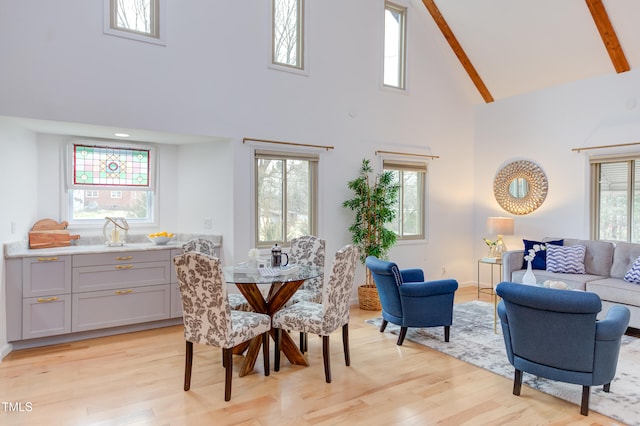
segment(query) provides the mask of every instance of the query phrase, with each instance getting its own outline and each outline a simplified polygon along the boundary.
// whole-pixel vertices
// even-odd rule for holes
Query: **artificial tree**
[[[368,159],[363,159],[358,178],[348,182],[348,188],[354,192],[354,196],[350,199],[343,202],[343,206],[355,212],[354,222],[350,225],[349,230],[352,235],[352,243],[359,248],[360,261],[363,265],[367,257],[371,255],[381,259],[385,259],[390,249],[396,242],[396,233],[384,226],[396,218],[396,205],[398,196],[399,186],[395,181],[393,172],[387,171],[373,176],[373,170]],[[359,287],[359,297],[366,293],[375,292],[377,297],[377,291],[370,271],[366,268],[366,279],[365,284]],[[364,307],[361,299],[360,307]]]

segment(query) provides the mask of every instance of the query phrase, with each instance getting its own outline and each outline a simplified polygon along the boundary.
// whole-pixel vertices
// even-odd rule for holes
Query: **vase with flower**
[[[546,249],[546,244],[534,244],[533,248],[529,249],[527,255],[524,256],[524,260],[527,261],[527,269],[525,273],[522,278],[522,283],[530,285],[537,285],[536,277],[532,271],[532,262],[536,256],[537,252],[542,251]]]
[[[253,248],[249,250],[248,255],[248,260],[247,264],[249,268],[254,269],[258,267],[258,263],[260,254],[260,252],[257,248]]]

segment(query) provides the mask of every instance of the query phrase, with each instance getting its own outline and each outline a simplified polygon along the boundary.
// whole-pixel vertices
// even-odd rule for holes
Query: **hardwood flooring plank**
[[[351,311],[350,333],[351,367],[344,366],[340,332],[331,335],[332,384],[325,384],[322,357],[322,340],[316,336],[309,335],[309,350],[305,355],[308,367],[283,362],[280,371],[265,378],[260,354],[253,373],[238,378],[243,356],[234,356],[234,372],[231,402],[224,402],[224,370],[219,349],[195,344],[191,391],[183,392],[184,352],[183,328],[178,326],[12,352],[0,364],[0,400],[8,402],[32,403],[31,412],[9,412],[0,408],[0,424],[9,426],[20,425],[233,425],[265,426],[310,425],[453,425],[497,424],[531,425],[538,424],[563,425],[614,425],[619,423],[592,411],[588,417],[580,416],[578,406],[526,387],[520,397],[511,395],[513,381],[409,341],[398,348],[395,337],[364,323],[366,319],[379,316],[379,312],[363,311],[354,306]],[[474,287],[461,287],[456,294],[456,303],[476,300],[477,293]],[[481,294],[481,299],[490,302],[490,296]]]

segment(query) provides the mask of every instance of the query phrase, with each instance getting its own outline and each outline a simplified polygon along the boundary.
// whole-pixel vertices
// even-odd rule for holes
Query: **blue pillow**
[[[546,250],[542,250],[537,252],[532,262],[532,269],[546,270]],[[565,240],[557,240],[545,242],[536,241],[523,239],[524,247],[524,255],[526,256],[531,248],[533,250],[533,246],[537,244],[541,245],[550,244],[558,245],[562,246]],[[526,260],[524,259],[522,269],[526,269],[528,265]]]
[[[624,281],[640,284],[640,257],[638,257],[633,264],[629,271],[625,274],[624,279]]]

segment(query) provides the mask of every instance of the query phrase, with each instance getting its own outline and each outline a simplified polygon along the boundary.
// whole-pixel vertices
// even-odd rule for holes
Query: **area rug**
[[[497,335],[493,330],[493,304],[479,301],[474,301],[466,303],[454,305],[454,320],[450,332],[450,343],[444,342],[443,327],[425,328],[409,328],[406,339],[439,351],[456,358],[513,380],[514,369],[508,361],[499,324]],[[629,425],[640,425],[640,339],[624,335],[616,375],[611,385],[611,393],[605,393],[601,386],[591,388],[590,409]],[[581,386],[552,381],[529,374],[524,372],[523,384],[530,387],[571,402],[579,406],[582,390]],[[399,327],[389,323],[385,331],[398,335]],[[365,321],[379,329],[381,322],[381,317]]]

